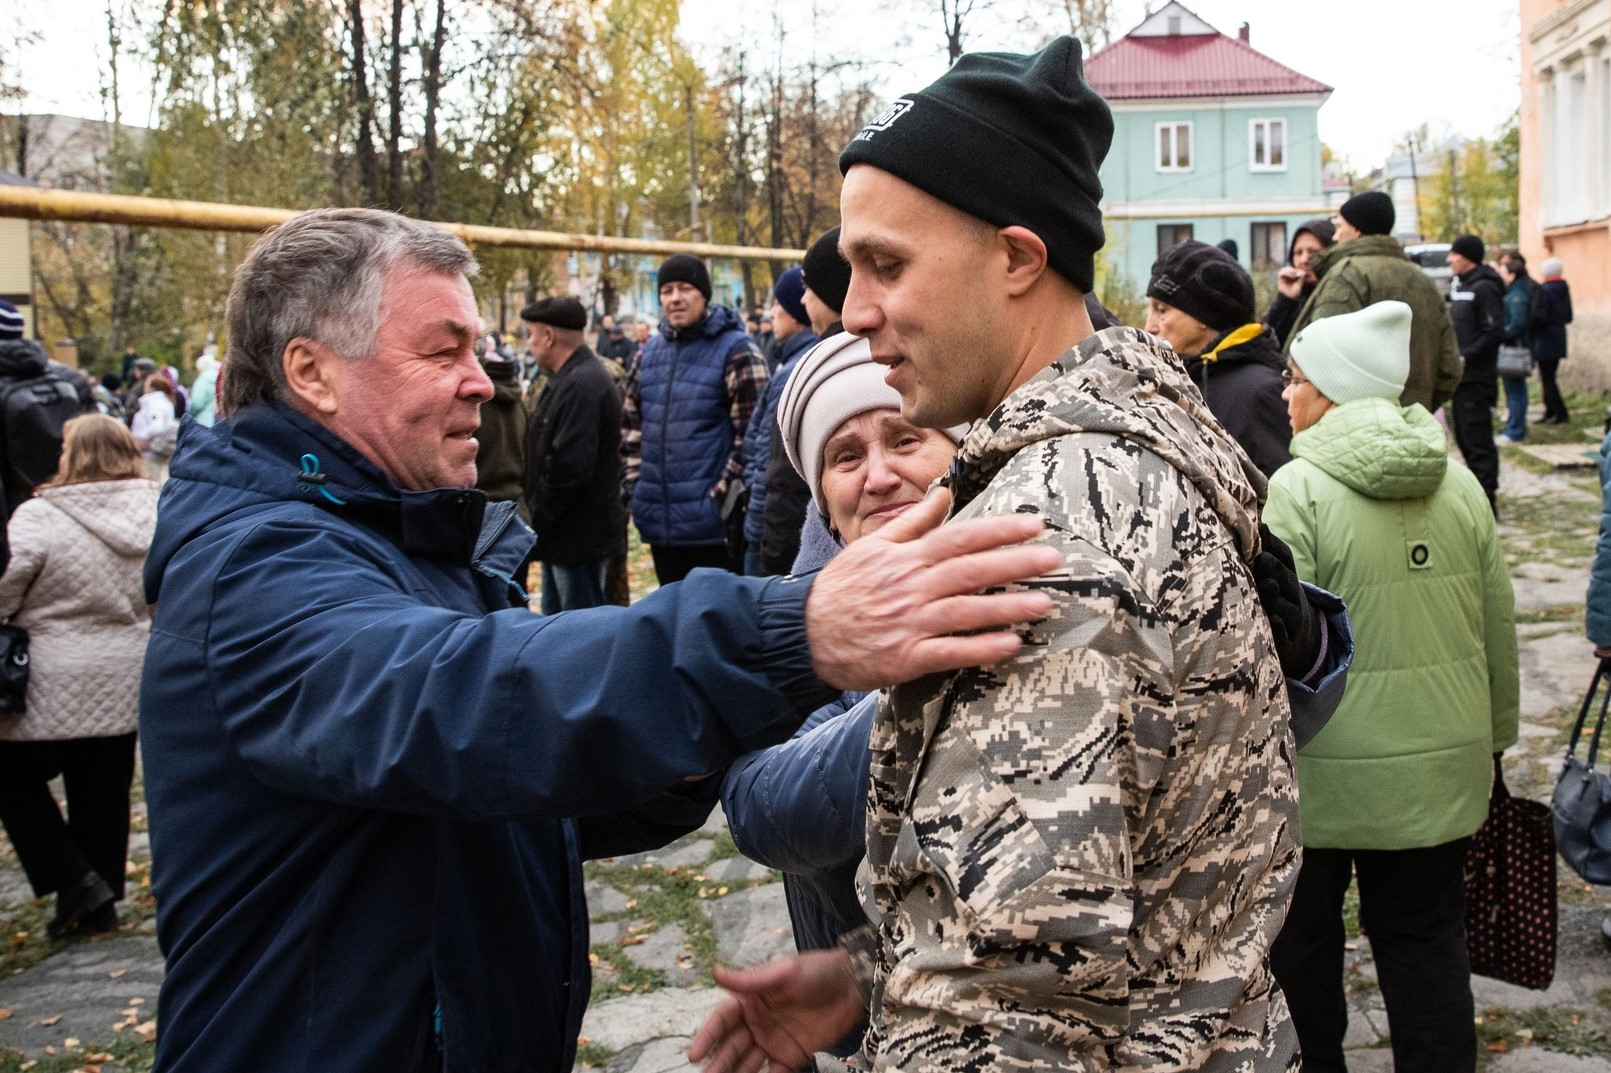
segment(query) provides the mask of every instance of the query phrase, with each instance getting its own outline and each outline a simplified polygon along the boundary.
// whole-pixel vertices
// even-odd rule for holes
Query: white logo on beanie
[[[856,140],[870,140],[876,133],[886,130],[914,107],[914,102],[906,98],[901,98],[894,101],[857,134]]]

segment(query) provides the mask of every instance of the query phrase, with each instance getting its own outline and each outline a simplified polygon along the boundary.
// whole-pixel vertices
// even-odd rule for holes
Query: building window
[[[1192,170],[1192,124],[1188,122],[1156,124],[1157,142],[1156,170],[1163,172]]]
[[[1280,118],[1250,120],[1250,168],[1254,171],[1283,171],[1287,170],[1286,155],[1286,133],[1285,120]]]
[[[1250,264],[1256,267],[1277,267],[1284,264],[1287,254],[1287,226],[1285,222],[1253,222],[1251,226],[1251,237]]]
[[[1193,224],[1164,224],[1157,227],[1158,244],[1157,251],[1159,255],[1179,244],[1194,239]]]

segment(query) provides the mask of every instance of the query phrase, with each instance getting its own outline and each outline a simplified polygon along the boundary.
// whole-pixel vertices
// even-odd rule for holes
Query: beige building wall
[[[1520,0],[1521,60],[1519,242],[1535,276],[1544,257],[1560,258],[1574,298],[1575,320],[1569,331],[1569,360],[1561,366],[1562,385],[1575,390],[1611,391],[1611,0]]]
[[[31,338],[34,333],[32,294],[30,224],[27,220],[5,218],[0,220],[0,298],[15,304],[24,317],[26,334]]]

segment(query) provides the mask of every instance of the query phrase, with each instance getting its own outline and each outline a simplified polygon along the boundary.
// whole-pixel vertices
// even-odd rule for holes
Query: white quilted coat
[[[135,479],[81,483],[48,489],[20,505],[8,524],[12,560],[0,581],[0,617],[29,630],[31,667],[26,714],[0,717],[0,740],[51,740],[119,735],[136,730],[141,670],[150,627],[150,610],[142,594],[141,573],[154,529],[159,486],[153,480]]]

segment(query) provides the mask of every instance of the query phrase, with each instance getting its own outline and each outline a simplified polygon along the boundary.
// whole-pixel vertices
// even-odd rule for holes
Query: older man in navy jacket
[[[167,959],[156,1063],[158,1070],[569,1070],[588,990],[587,917],[579,864],[584,857],[661,844],[700,823],[719,789],[702,778],[742,752],[786,737],[803,715],[838,691],[1008,656],[1020,643],[1010,632],[949,636],[1035,617],[1047,607],[1038,594],[961,595],[1049,569],[1043,549],[1001,548],[1039,530],[1032,520],[996,519],[922,535],[944,512],[940,502],[888,540],[865,541],[815,578],[761,580],[703,572],[632,607],[532,616],[511,574],[533,542],[511,503],[491,504],[474,490],[477,408],[492,392],[471,348],[479,330],[468,249],[437,228],[373,210],[327,210],[300,215],[259,240],[234,278],[218,426],[187,426],[163,497],[145,582],[156,611],[140,700],[160,941]]]

